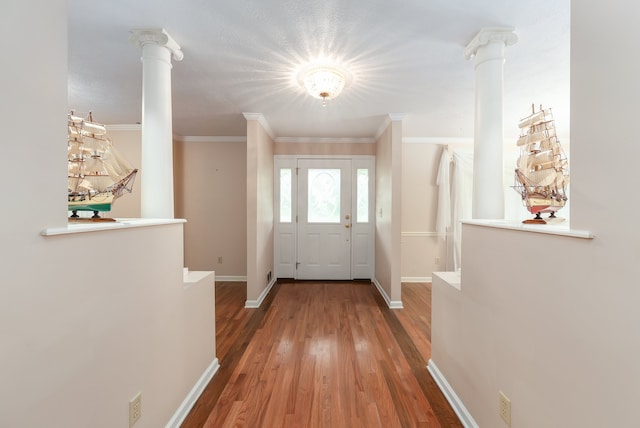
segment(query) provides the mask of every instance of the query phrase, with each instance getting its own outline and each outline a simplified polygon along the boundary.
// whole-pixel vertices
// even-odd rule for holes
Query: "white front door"
[[[351,159],[298,159],[298,191],[297,275],[297,279],[318,279],[343,280],[352,278],[351,267],[351,206]]]

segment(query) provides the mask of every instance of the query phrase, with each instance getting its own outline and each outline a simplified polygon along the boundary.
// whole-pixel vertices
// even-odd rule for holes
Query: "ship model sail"
[[[532,105],[532,114],[519,122],[521,135],[517,142],[520,152],[515,171],[515,183],[514,187],[521,195],[523,203],[530,213],[534,214],[535,218],[522,221],[524,223],[539,223],[544,224],[556,218],[555,213],[565,206],[567,199],[566,190],[569,180],[568,161],[557,137],[551,109],[540,109],[536,112]],[[550,213],[547,219],[542,218],[542,213]]]
[[[93,221],[113,219],[103,219],[99,216],[99,212],[110,211],[114,201],[123,194],[130,193],[138,170],[131,167],[125,159],[117,152],[107,134],[106,127],[101,124],[94,122],[91,113],[87,119],[75,115],[72,111],[68,116],[68,210],[73,212],[70,220],[79,220],[78,211],[93,211]]]

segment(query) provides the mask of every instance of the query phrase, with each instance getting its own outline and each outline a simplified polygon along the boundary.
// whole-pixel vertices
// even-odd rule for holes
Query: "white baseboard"
[[[415,283],[432,282],[432,277],[401,277],[401,282],[404,283]]]
[[[165,428],[178,428],[183,422],[193,406],[217,371],[220,367],[218,359],[215,358],[198,380],[189,393],[185,398],[171,419],[170,419]]]
[[[216,276],[216,279],[215,277],[216,282],[246,282],[248,277],[244,276]]]
[[[257,300],[246,300],[245,304],[245,308],[259,308],[266,297],[275,283],[276,283],[276,278],[274,277],[268,285],[263,291],[260,295]]]
[[[403,304],[401,300],[399,301],[392,301],[389,297],[386,292],[382,287],[380,283],[378,282],[376,278],[374,278],[371,280],[378,290],[387,304],[390,309],[401,309],[403,308]]]
[[[437,367],[433,360],[429,359],[427,369],[444,395],[465,428],[480,428],[475,421],[444,376]]]

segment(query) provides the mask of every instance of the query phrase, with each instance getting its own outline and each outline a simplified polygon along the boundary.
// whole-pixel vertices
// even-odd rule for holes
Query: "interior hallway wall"
[[[2,65],[0,127],[6,140],[0,160],[0,181],[19,187],[11,194],[11,205],[0,210],[0,331],[2,346],[0,357],[0,426],[16,428],[128,427],[128,402],[141,390],[144,413],[135,428],[163,427],[215,356],[215,332],[213,308],[213,285],[186,288],[182,280],[182,224],[45,236],[40,233],[47,228],[67,229],[67,147],[68,77],[67,64],[68,36],[67,0],[0,1],[0,36],[5,40],[19,40],[19,49]]]
[[[637,160],[640,156],[640,147],[637,143],[637,101],[640,97],[640,59],[634,54],[640,34],[637,19],[640,14],[640,5],[622,0],[605,2],[571,2],[571,228],[593,232],[593,240],[468,225],[463,226],[463,260],[461,291],[444,284],[441,290],[433,285],[433,307],[432,358],[478,424],[483,427],[505,426],[498,414],[498,390],[502,390],[512,402],[511,420],[514,427],[622,427],[638,425],[637,404],[640,399],[638,356],[640,352],[638,336],[640,291],[636,266],[640,257],[640,239],[634,193],[630,191],[638,181]]]
[[[274,167],[273,161],[274,149],[274,142],[258,119],[247,119],[247,149],[246,162],[247,188],[246,192],[247,204],[246,232],[247,236],[247,305],[255,305],[262,298],[269,284],[267,278],[268,272],[273,272],[274,236],[274,209],[273,205]]]
[[[176,141],[174,153],[176,189],[176,216],[187,220],[185,227],[185,266],[192,270],[216,270],[216,277],[247,277],[247,267],[247,143],[234,141],[224,142],[217,141]]]
[[[399,304],[401,300],[401,278],[400,274],[401,252],[400,246],[401,240],[401,184],[402,176],[401,172],[402,140],[402,120],[391,120],[376,142],[376,173],[375,244],[375,278],[386,294],[392,304]]]
[[[444,270],[446,243],[443,236],[438,236],[436,232],[436,216],[438,200],[438,194],[437,177],[443,146],[439,144],[427,143],[403,143],[402,150],[402,193],[401,226],[402,230],[401,245],[401,279],[408,282],[415,281],[422,282],[432,277],[432,271]]]

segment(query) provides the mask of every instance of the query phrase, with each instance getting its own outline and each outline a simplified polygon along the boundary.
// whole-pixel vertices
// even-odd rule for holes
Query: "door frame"
[[[334,159],[343,159],[351,161],[352,224],[351,233],[351,279],[373,279],[375,270],[375,155],[328,155],[324,156],[304,155],[274,155],[274,214],[273,219],[274,241],[274,272],[276,278],[290,278],[297,279],[296,269],[297,255],[297,226],[296,219],[298,203],[297,196],[298,181],[296,172],[299,159],[329,160]],[[368,223],[356,222],[357,204],[357,184],[356,173],[358,169],[369,169],[368,202]],[[291,202],[292,212],[291,222],[280,222],[280,173],[282,169],[291,170]]]

